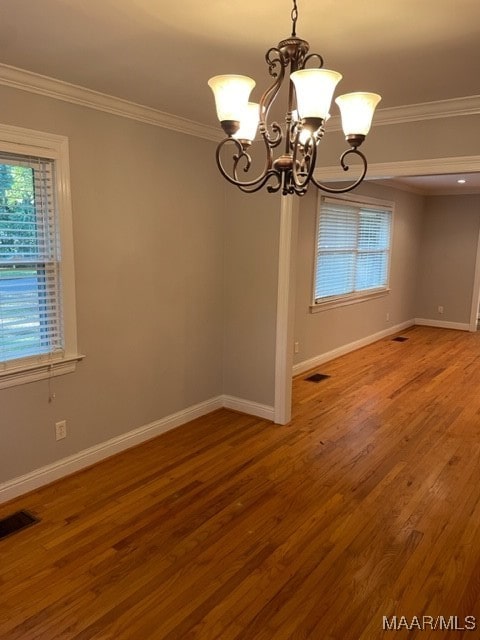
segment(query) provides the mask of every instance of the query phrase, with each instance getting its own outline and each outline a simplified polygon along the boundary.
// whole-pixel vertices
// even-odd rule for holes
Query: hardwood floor
[[[24,507],[42,518],[39,524],[0,541],[0,639],[5,640],[298,640],[374,640],[382,638],[480,638],[480,631],[461,630],[466,616],[475,616],[480,630],[480,335],[418,326],[404,334],[409,340],[398,343],[389,338],[323,365],[318,371],[331,377],[317,384],[305,381],[306,374],[294,380],[294,418],[285,428],[223,409],[0,508],[0,517]],[[382,630],[385,615],[390,625],[396,615],[400,630]],[[425,631],[414,629],[425,622]]]

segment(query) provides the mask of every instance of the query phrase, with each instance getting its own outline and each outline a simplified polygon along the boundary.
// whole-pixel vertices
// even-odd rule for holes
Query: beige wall
[[[391,292],[381,298],[311,314],[309,307],[312,298],[315,226],[317,198],[309,194],[304,200],[300,216],[297,267],[297,286],[295,340],[299,342],[299,353],[294,355],[294,364],[302,363],[415,318],[435,322],[469,324],[476,265],[477,248],[480,230],[480,195],[454,196],[420,196],[372,183],[362,185],[355,192],[395,202],[391,271]],[[438,312],[438,305],[444,307],[444,314]]]
[[[213,143],[81,107],[0,86],[3,123],[69,136],[70,152],[79,350],[87,356],[74,373],[56,378],[52,383],[57,398],[50,404],[48,380],[0,390],[0,483],[223,393],[222,358],[224,277],[223,256],[224,184],[213,163]],[[54,422],[66,418],[69,437],[57,443],[54,437]]]
[[[47,380],[0,390],[0,483],[224,393],[270,406],[274,403],[276,305],[278,277],[280,208],[279,195],[244,195],[223,182],[213,162],[214,143],[18,90],[0,87],[3,123],[66,135],[70,142],[79,347],[86,357],[75,373],[54,379],[55,401],[50,404]],[[311,282],[299,276],[298,337],[302,346],[298,361],[385,328],[385,313],[389,310],[392,325],[412,315],[412,294],[419,238],[418,215],[421,199],[403,193],[395,230],[397,263],[394,268],[395,294],[370,303],[366,314],[360,304],[328,315],[307,315]],[[365,148],[371,162],[478,154],[471,132],[480,122],[478,115],[379,127],[373,131]],[[314,221],[315,195],[310,193],[301,203],[299,265],[311,280],[308,234]],[[331,166],[337,159],[336,143],[325,142],[320,162]],[[68,420],[68,438],[58,443],[54,441],[54,422]],[[341,133],[332,135],[343,149]]]
[[[384,296],[354,304],[311,313],[310,306],[312,300],[317,194],[309,193],[303,200],[300,212],[297,257],[295,341],[299,341],[299,351],[294,357],[294,364],[301,363],[409,320],[415,318],[415,290],[423,205],[422,197],[373,183],[360,185],[355,193],[395,202],[390,281],[391,291]]]
[[[416,314],[418,318],[469,324],[472,304],[472,294],[474,282],[478,239],[480,227],[480,195],[438,196],[427,197],[422,230],[422,248],[418,276],[418,285],[416,303]],[[442,315],[438,310],[439,305],[445,307]]]
[[[475,255],[478,237],[478,218],[471,212],[460,221],[455,233],[451,228],[455,223],[455,215],[442,213],[441,229],[434,230],[433,202],[427,205],[430,199],[398,190],[391,190],[373,182],[371,187],[365,184],[356,189],[360,193],[396,201],[391,278],[392,291],[388,296],[315,314],[309,312],[312,290],[316,199],[315,194],[308,194],[301,205],[297,262],[297,286],[295,340],[299,342],[299,353],[294,355],[294,364],[299,364],[333,350],[363,339],[397,324],[419,317],[429,319],[439,319],[439,314],[432,311],[442,302],[436,302],[439,289],[446,301],[442,320],[468,323],[472,296]],[[477,139],[470,134],[480,126],[480,115],[467,115],[373,127],[362,149],[366,154],[370,164],[474,156],[478,156]],[[335,166],[345,146],[341,132],[333,132],[325,137],[320,150],[320,166]],[[453,284],[457,276],[443,274],[441,270],[449,267],[439,259],[440,250],[453,232],[454,244],[448,251],[453,254],[452,264],[462,258],[460,270],[461,285]],[[426,255],[421,257],[420,248],[425,245]],[[424,269],[427,256],[432,266]],[[428,208],[424,217],[423,206]],[[391,319],[386,321],[387,312]]]
[[[380,125],[373,128],[361,148],[368,158],[369,164],[442,158],[469,156],[478,156],[478,137],[472,133],[480,129],[480,115],[469,115],[410,122],[390,125]],[[320,166],[333,166],[337,164],[340,153],[347,147],[341,131],[332,132],[325,136],[320,153]]]
[[[274,404],[276,315],[280,198],[278,194],[259,193],[254,196],[244,193],[229,185],[225,215],[225,328],[224,355],[224,393],[269,406]]]

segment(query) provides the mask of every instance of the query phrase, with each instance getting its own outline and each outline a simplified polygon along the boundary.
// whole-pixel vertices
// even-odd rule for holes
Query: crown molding
[[[201,138],[217,142],[224,136],[219,129],[160,111],[156,109],[53,78],[8,65],[0,63],[0,85],[7,86],[90,108]],[[480,114],[480,95],[476,95],[429,102],[379,109],[375,114],[374,126],[390,125],[441,118],[454,117]],[[340,116],[333,116],[328,123],[328,130],[334,131],[341,130]]]
[[[451,117],[455,117],[480,114],[480,95],[462,97],[449,99],[432,102],[428,102],[381,109],[375,117],[375,125],[386,125],[399,124],[416,121]]]
[[[368,165],[368,180],[391,178],[403,176],[414,176],[469,172],[480,172],[480,155],[478,156],[464,156],[388,162],[384,163],[373,163]],[[350,179],[345,172],[340,166],[335,165],[317,169],[315,175],[324,182],[333,181],[343,182]]]
[[[219,141],[222,136],[218,129],[160,111],[156,109],[89,89],[73,84],[0,63],[0,85],[11,87],[94,109],[141,122],[213,141]]]
[[[382,185],[393,188],[397,190],[422,196],[426,196],[430,195],[428,191],[424,189],[419,188],[418,186],[414,186],[409,184],[407,185],[398,181],[394,178],[386,178],[382,180]],[[463,190],[461,194],[464,194]],[[437,195],[437,193],[434,194]]]
[[[380,109],[375,112],[373,126],[391,125],[400,124],[411,122],[461,116],[476,115],[480,115],[480,95],[468,96],[448,99],[432,102],[427,102]],[[328,122],[328,130],[335,131],[342,130],[340,116],[334,116]]]

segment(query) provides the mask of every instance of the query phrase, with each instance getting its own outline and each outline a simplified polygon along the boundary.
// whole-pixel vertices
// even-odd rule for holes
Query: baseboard
[[[422,326],[428,326],[440,328],[468,331],[470,330],[470,324],[466,323],[452,322],[448,321],[444,321],[433,319],[415,318],[415,324]]]
[[[104,459],[141,443],[224,406],[223,396],[218,396],[156,421],[84,450],[46,466],[42,467],[22,476],[15,478],[0,485],[0,504],[80,470]]]
[[[386,329],[353,342],[341,346],[335,349],[297,364],[293,368],[293,376],[298,375],[336,358],[368,345],[388,336],[399,332],[414,325],[415,321],[412,319]]]
[[[223,397],[223,406],[226,408],[256,416],[265,419],[273,421],[274,419],[274,407],[246,400],[231,396],[225,395]]]
[[[221,395],[185,409],[144,426],[140,427],[114,438],[21,476],[0,484],[0,504],[5,502],[69,475],[109,457],[155,437],[220,408],[227,408],[270,420],[274,420],[274,411],[273,407],[226,395]]]

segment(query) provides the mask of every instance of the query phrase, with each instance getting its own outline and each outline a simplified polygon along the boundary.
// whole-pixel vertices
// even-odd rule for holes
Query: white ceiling
[[[163,0],[0,0],[0,62],[56,78],[146,105],[205,124],[215,124],[213,98],[206,83],[210,76],[223,73],[243,73],[255,77],[258,84],[253,97],[258,99],[269,79],[263,56],[267,49],[291,34],[291,0],[177,0],[170,2]],[[362,89],[382,93],[381,108],[479,94],[478,58],[480,27],[480,2],[476,0],[299,0],[298,35],[310,41],[312,51],[324,55],[326,67],[343,72],[341,92]]]
[[[465,173],[461,174],[426,175],[420,176],[405,176],[387,179],[383,180],[384,183],[402,189],[423,195],[461,195],[480,194],[480,173]],[[458,180],[464,180],[464,183],[458,183]]]

